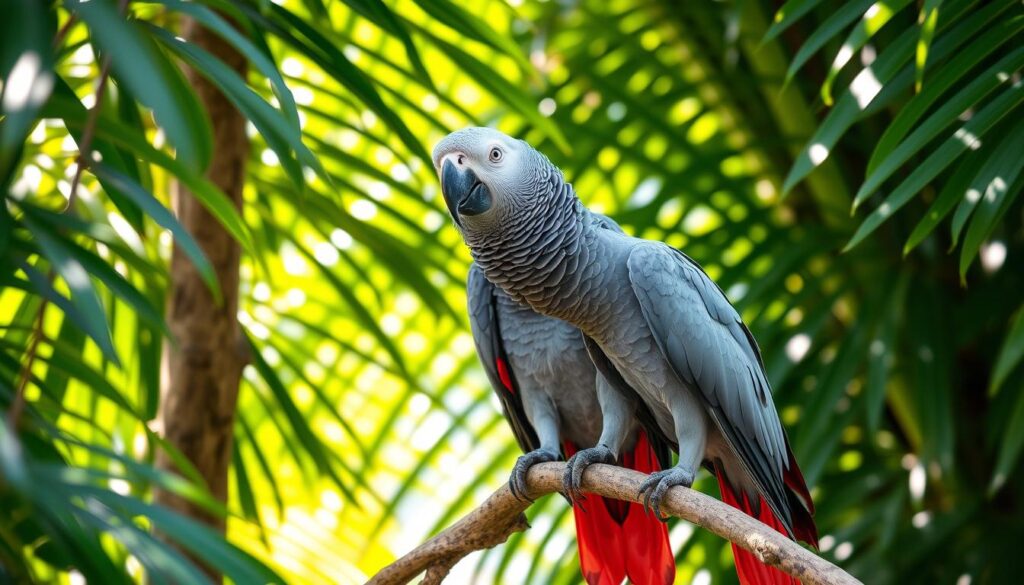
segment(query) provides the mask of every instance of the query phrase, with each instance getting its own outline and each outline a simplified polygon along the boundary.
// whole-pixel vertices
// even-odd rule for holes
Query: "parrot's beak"
[[[449,159],[445,159],[441,172],[441,188],[447,206],[456,224],[462,226],[459,216],[474,216],[485,212],[491,207],[492,199],[489,189],[479,180],[474,172],[470,168],[460,169]]]

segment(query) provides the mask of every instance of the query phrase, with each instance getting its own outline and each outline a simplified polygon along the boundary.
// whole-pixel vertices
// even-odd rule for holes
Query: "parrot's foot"
[[[662,499],[669,489],[676,486],[690,487],[694,481],[695,473],[678,467],[653,473],[642,484],[638,493],[638,498],[643,496],[643,503],[645,510],[653,511],[659,520],[667,523],[668,517],[661,515],[660,506]]]
[[[588,466],[597,463],[613,464],[616,460],[615,454],[606,446],[602,444],[591,448],[582,450],[573,455],[567,462],[563,478],[563,489],[571,503],[575,504],[585,499],[581,489],[582,477],[585,470]]]
[[[562,457],[559,452],[552,450],[547,450],[542,448],[530,452],[523,455],[518,458],[509,480],[509,486],[512,493],[517,499],[533,503],[532,499],[526,496],[527,486],[526,478],[529,468],[538,463],[557,461]]]

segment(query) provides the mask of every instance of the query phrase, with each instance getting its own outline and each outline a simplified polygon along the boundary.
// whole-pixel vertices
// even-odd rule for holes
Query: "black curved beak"
[[[447,206],[451,215],[458,226],[462,226],[460,216],[473,216],[487,211],[493,202],[488,188],[480,181],[472,170],[468,168],[461,170],[450,160],[445,160],[441,173],[441,189]]]

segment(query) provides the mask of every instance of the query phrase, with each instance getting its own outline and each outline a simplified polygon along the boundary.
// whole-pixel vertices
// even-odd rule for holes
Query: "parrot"
[[[818,547],[812,499],[776,410],[758,344],[725,294],[692,258],[670,246],[601,227],[554,163],[527,143],[490,128],[472,127],[450,133],[436,144],[432,156],[446,205],[475,263],[486,279],[514,300],[543,315],[566,321],[580,330],[595,367],[617,391],[644,404],[653,421],[648,430],[656,441],[666,441],[677,454],[677,465],[650,473],[637,495],[660,520],[662,499],[673,486],[691,487],[702,464],[715,472],[723,501],[789,537]],[[578,497],[584,469],[591,464],[615,462],[614,446],[600,442],[576,452],[567,462],[563,488],[570,498]],[[752,554],[733,544],[736,571],[743,585],[798,583],[794,578],[761,562]],[[610,412],[629,402],[601,403],[604,423],[626,416]]]
[[[516,302],[486,279],[481,270],[473,265],[467,277],[467,294],[471,330],[477,352],[523,454],[515,463],[508,483],[516,498],[526,500],[526,474],[532,465],[574,455],[580,448],[601,442],[610,446],[625,467],[648,473],[671,463],[667,443],[651,443],[633,413],[643,405],[627,403],[628,398],[610,386],[589,357],[580,330],[561,320],[544,316]],[[602,498],[592,503],[572,502],[581,570],[588,585],[620,585],[626,576],[636,585],[670,585],[675,579],[675,563],[666,527],[637,504]],[[605,401],[616,404],[609,411],[619,418],[602,422],[602,405]]]

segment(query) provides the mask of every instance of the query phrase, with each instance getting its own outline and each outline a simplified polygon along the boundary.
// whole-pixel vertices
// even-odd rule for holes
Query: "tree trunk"
[[[180,221],[200,245],[215,269],[223,297],[223,303],[218,305],[187,256],[176,245],[172,255],[167,313],[167,323],[178,345],[164,344],[162,390],[159,417],[164,437],[196,466],[214,497],[225,503],[228,495],[228,471],[232,453],[233,426],[241,372],[247,360],[247,348],[237,321],[240,247],[227,231],[181,183],[176,183],[173,194],[174,206]],[[186,67],[185,74],[211,119],[214,140],[212,158],[207,175],[240,209],[249,145],[245,130],[245,119],[219,90],[197,72]],[[210,52],[244,77],[247,67],[245,58],[217,36],[192,20],[185,20],[182,36],[188,41]],[[225,521],[165,491],[157,491],[155,500],[224,532]],[[160,469],[174,471],[176,466],[166,455],[158,452],[157,463]],[[215,580],[219,578],[213,570],[207,570]]]

